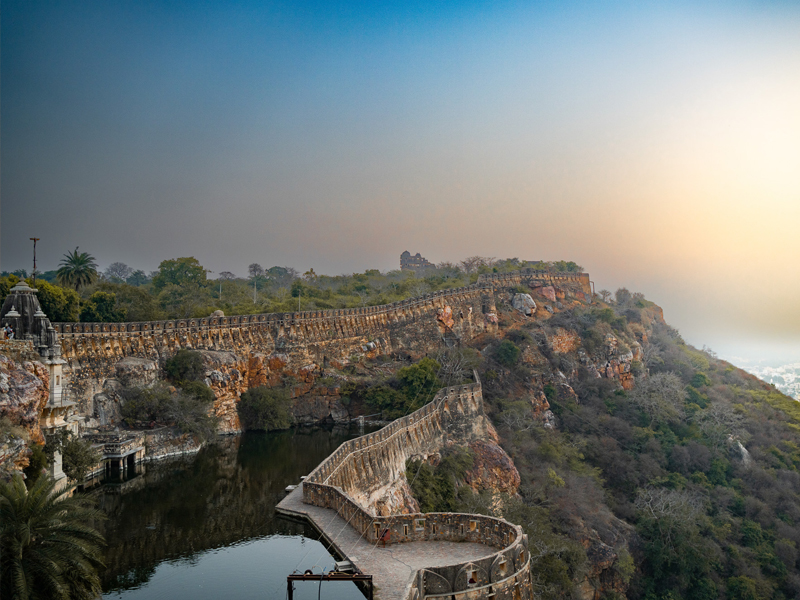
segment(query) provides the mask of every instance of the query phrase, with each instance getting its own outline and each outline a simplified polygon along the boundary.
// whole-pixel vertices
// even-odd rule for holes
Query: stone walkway
[[[302,498],[301,484],[276,506],[276,513],[305,518],[320,532],[327,542],[335,547],[337,552],[352,562],[365,574],[372,575],[377,598],[381,600],[405,600],[415,572],[423,567],[442,566],[475,560],[494,553],[496,549],[477,543],[437,542],[413,542],[389,545],[384,548],[371,544],[332,510],[303,503]]]

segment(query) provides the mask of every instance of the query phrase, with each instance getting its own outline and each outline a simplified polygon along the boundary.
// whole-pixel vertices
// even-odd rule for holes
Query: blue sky
[[[656,300],[690,341],[733,351],[762,344],[800,349],[800,317],[795,309],[800,277],[787,277],[800,253],[800,10],[796,3],[498,2],[447,3],[87,2],[2,2],[0,267],[7,270],[29,265],[30,236],[39,236],[41,265],[51,269],[76,244],[95,255],[102,266],[118,260],[149,271],[165,258],[194,255],[209,269],[243,273],[250,261],[334,273],[397,267],[399,253],[408,248],[438,262],[475,254],[532,259],[571,259],[585,266],[600,287],[629,286]]]

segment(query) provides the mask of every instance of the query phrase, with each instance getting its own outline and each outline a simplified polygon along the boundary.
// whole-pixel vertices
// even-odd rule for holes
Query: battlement
[[[520,527],[504,520],[481,515],[454,513],[426,513],[379,515],[369,506],[371,491],[388,488],[393,482],[403,477],[407,458],[424,458],[443,449],[448,441],[465,444],[488,435],[480,382],[475,373],[476,383],[442,389],[429,404],[377,431],[344,443],[303,481],[303,498],[306,503],[334,510],[371,544],[376,544],[388,530],[389,543],[444,541],[480,543],[498,549],[494,553],[475,561],[420,570],[408,590],[406,599],[467,594],[469,598],[528,599],[533,597],[530,582],[530,557],[527,538]]]
[[[473,285],[443,290],[413,298],[384,305],[349,309],[339,309],[217,317],[213,317],[120,323],[52,323],[56,331],[60,336],[121,334],[130,333],[154,333],[193,329],[235,328],[256,325],[270,325],[286,327],[316,325],[336,326],[336,322],[384,316],[400,318],[408,316],[405,312],[441,305],[441,300],[479,293],[490,293],[493,289],[528,284],[557,284],[578,283],[586,295],[591,293],[588,273],[550,272],[531,269],[523,269],[512,273],[494,273],[480,275],[477,283]]]
[[[392,354],[418,358],[447,344],[466,342],[483,333],[495,331],[498,323],[494,297],[495,291],[518,286],[539,287],[552,284],[572,288],[576,294],[588,287],[588,275],[527,270],[518,273],[483,275],[475,284],[441,291],[385,305],[360,308],[179,319],[160,321],[120,323],[54,323],[51,329],[65,363],[64,373],[79,413],[90,418],[94,413],[103,425],[108,419],[92,399],[103,398],[106,380],[116,378],[116,365],[128,357],[142,359],[161,364],[182,348],[234,354],[238,359],[235,376],[243,382],[235,389],[227,389],[225,407],[217,406],[226,431],[238,429],[235,405],[239,393],[251,385],[262,385],[269,379],[275,380],[280,377],[279,369],[293,373],[346,365],[352,358]]]
[[[494,273],[479,275],[478,284],[489,285],[496,287],[512,287],[525,284],[529,287],[536,287],[542,285],[579,285],[583,293],[590,297],[592,293],[590,277],[588,273],[578,272],[552,272],[527,268],[510,273]]]

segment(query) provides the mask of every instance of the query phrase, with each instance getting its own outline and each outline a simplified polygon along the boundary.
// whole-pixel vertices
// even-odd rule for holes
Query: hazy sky
[[[436,262],[474,255],[577,261],[589,271],[598,288],[640,290],[664,307],[667,320],[698,346],[706,344],[726,355],[800,357],[800,5],[796,2],[432,2],[362,3],[119,1],[40,2],[3,0],[1,53],[2,269],[30,268],[30,236],[39,236],[40,267],[55,268],[62,254],[78,245],[105,266],[116,260],[151,271],[165,258],[194,255],[209,269],[244,274],[250,261],[329,273],[397,268],[401,251],[419,252]]]

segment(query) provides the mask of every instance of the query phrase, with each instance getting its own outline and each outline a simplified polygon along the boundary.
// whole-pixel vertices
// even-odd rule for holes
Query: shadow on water
[[[189,569],[211,553],[229,552],[233,556],[251,541],[269,538],[269,549],[265,550],[264,570],[271,568],[269,556],[282,553],[287,561],[302,548],[306,555],[307,539],[317,540],[317,535],[311,526],[277,517],[273,508],[284,496],[285,486],[297,483],[343,442],[359,435],[357,429],[329,428],[299,428],[280,432],[249,432],[240,436],[224,437],[191,457],[150,464],[124,482],[120,479],[101,484],[89,493],[98,495],[99,506],[109,518],[98,524],[108,543],[105,555],[106,569],[102,575],[104,591],[118,593],[143,587],[158,587],[158,578],[154,576],[161,565],[168,564],[170,569]],[[270,581],[285,581],[287,563],[274,566],[276,572],[269,574]],[[206,560],[205,572],[215,568]],[[162,597],[151,593],[146,597]]]

